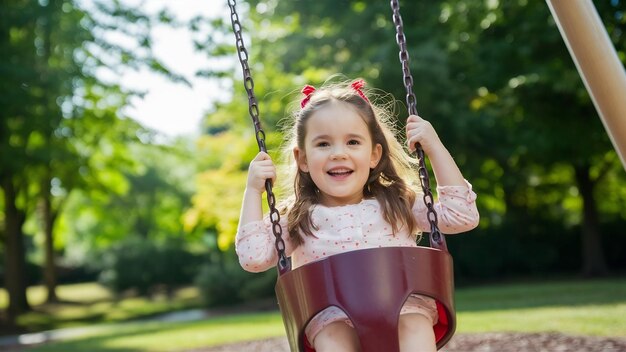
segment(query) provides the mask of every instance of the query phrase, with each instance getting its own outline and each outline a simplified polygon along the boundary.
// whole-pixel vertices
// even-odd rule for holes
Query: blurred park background
[[[166,9],[147,12],[148,1],[133,3],[115,0],[3,0],[0,4],[0,252],[0,334],[7,336],[67,327],[134,321],[170,312],[257,306],[271,308],[276,273],[250,274],[239,269],[233,245],[247,168],[257,149],[236,53],[227,7],[181,19]],[[507,308],[546,305],[599,306],[572,321],[603,315],[608,321],[587,320],[589,327],[572,333],[625,336],[626,321],[616,318],[626,311],[626,175],[544,1],[514,0],[427,0],[401,2],[419,114],[431,121],[478,195],[481,223],[475,231],[447,239],[454,259],[459,311],[495,309],[494,302],[508,302]],[[398,98],[398,128],[406,116],[402,75],[388,0],[251,0],[237,2],[270,152],[281,144],[280,125],[305,84],[319,85],[335,73],[362,79]],[[125,76],[145,71],[194,90],[193,82],[175,62],[166,63],[154,53],[155,27],[185,28],[188,42],[207,63],[193,72],[193,81],[210,82],[206,110],[194,134],[169,136],[129,116],[133,103],[149,92],[119,84]],[[595,5],[622,62],[626,62],[626,5],[624,0],[595,0]],[[281,334],[280,318],[274,314],[245,317],[242,322],[274,329],[249,338]],[[183,120],[183,103],[172,98],[170,121]],[[220,321],[205,326],[187,325],[185,329],[201,335],[226,323]],[[189,7],[202,8],[204,1],[188,2]],[[552,310],[536,320],[555,319]],[[497,324],[483,328],[490,331],[508,327]],[[159,326],[172,337],[172,325]],[[521,294],[533,286],[535,297]]]

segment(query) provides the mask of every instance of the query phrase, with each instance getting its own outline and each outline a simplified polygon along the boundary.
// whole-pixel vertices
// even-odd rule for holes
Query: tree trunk
[[[44,129],[47,147],[46,152],[47,161],[45,164],[45,170],[43,176],[41,194],[41,219],[45,237],[44,248],[45,261],[43,271],[44,280],[47,290],[47,302],[51,303],[58,301],[56,290],[57,283],[54,250],[54,243],[53,228],[55,216],[51,207],[51,176],[52,172],[51,167],[52,157],[51,153],[52,147],[51,141],[53,137],[54,129],[51,123],[46,123]],[[56,16],[61,8],[63,2],[56,0],[52,0],[44,7],[45,11],[42,16],[43,20],[43,45],[44,51],[40,65],[41,76],[40,77],[42,85],[46,90],[50,89],[50,72],[49,62],[52,57],[52,34]],[[42,97],[42,104],[45,108],[50,122],[55,120],[52,116],[58,113],[54,107],[55,103],[51,96],[46,95]]]
[[[56,292],[57,282],[56,263],[54,249],[54,242],[53,229],[56,216],[51,207],[50,178],[45,176],[42,186],[41,211],[41,218],[45,237],[44,246],[45,261],[44,266],[44,279],[47,290],[47,302],[50,303],[58,302],[58,298]]]
[[[589,164],[585,164],[575,166],[575,174],[578,187],[583,203],[582,242],[581,240],[582,250],[582,258],[583,262],[582,271],[583,276],[588,277],[593,277],[604,276],[608,274],[608,270],[602,245],[601,235],[599,225],[599,218],[594,197],[594,190],[595,184],[589,173],[590,169]]]
[[[5,174],[2,180],[2,187],[4,191],[5,231],[6,238],[5,247],[5,286],[8,293],[9,303],[7,309],[7,319],[9,324],[14,324],[18,315],[19,315],[31,309],[27,299],[26,292],[27,287],[24,236],[22,231],[22,227],[26,217],[24,212],[19,210],[16,205],[17,194],[13,180],[10,174]]]

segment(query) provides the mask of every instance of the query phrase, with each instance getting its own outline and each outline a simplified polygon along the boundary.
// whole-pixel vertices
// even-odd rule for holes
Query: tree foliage
[[[78,190],[98,191],[106,197],[110,192],[121,194],[126,192],[138,163],[132,156],[131,147],[151,142],[151,132],[124,116],[122,109],[137,92],[125,91],[115,83],[104,78],[128,69],[146,68],[180,81],[180,77],[173,73],[152,55],[150,27],[156,21],[170,21],[170,16],[163,11],[156,16],[144,15],[141,10],[125,6],[120,2],[53,0],[34,2],[11,0],[0,4],[0,48],[3,54],[0,60],[0,73],[3,79],[0,85],[0,177],[3,196],[3,241],[5,283],[10,299],[7,315],[9,322],[29,308],[25,293],[26,285],[25,269],[26,255],[24,225],[33,219],[41,218],[42,248],[49,299],[55,300],[55,257],[67,242],[54,236],[57,231],[56,220],[60,218],[71,194]]]
[[[605,273],[601,224],[626,219],[620,204],[624,204],[624,178],[619,161],[599,120],[545,3],[526,1],[441,0],[435,1],[401,2],[419,114],[431,121],[479,195],[478,201],[482,216],[481,228],[492,233],[537,224],[559,224],[566,234],[581,233],[580,250],[595,248],[580,255],[583,271],[590,275]],[[317,85],[336,72],[351,78],[363,77],[374,86],[391,93],[402,101],[404,93],[389,3],[365,0],[343,1],[294,1],[250,0],[238,6],[250,57],[249,62],[256,84],[263,124],[272,130],[282,118],[288,117],[288,101],[298,100],[297,91],[305,83]],[[620,56],[624,61],[624,1],[601,1],[596,6]],[[227,115],[236,121],[244,121],[246,102],[238,70],[234,70],[232,102],[218,106],[205,120],[210,125]],[[213,55],[235,55],[233,42],[213,40],[208,48]],[[238,123],[220,130],[222,134],[246,136]],[[535,235],[518,233],[527,249],[533,242],[522,240]],[[398,125],[403,125],[405,110],[399,108]],[[227,23],[215,22],[223,27],[225,39],[230,28]],[[206,138],[223,138],[209,133]],[[576,241],[565,236],[560,241]],[[215,76],[228,77],[223,71]],[[506,264],[495,263],[496,268]]]

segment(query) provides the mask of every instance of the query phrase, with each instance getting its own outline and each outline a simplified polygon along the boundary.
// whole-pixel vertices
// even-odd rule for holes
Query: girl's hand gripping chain
[[[249,166],[248,176],[241,210],[239,227],[254,221],[261,221],[263,218],[262,199],[262,195],[265,190],[265,183],[268,178],[274,182],[276,175],[276,171],[273,163],[269,155],[264,152],[259,152],[251,162]]]
[[[430,155],[434,148],[442,146],[442,143],[432,125],[427,121],[416,115],[412,115],[407,118],[406,131],[407,139],[409,150],[414,153],[415,149],[415,145],[419,143],[426,154]]]
[[[270,178],[273,183],[276,177],[276,172],[275,167],[269,155],[264,152],[259,152],[255,158],[250,162],[247,183],[247,190],[257,192],[255,193],[262,194],[265,190],[265,181]]]
[[[455,185],[461,186],[466,184],[464,179],[454,160],[439,138],[431,123],[415,115],[411,115],[407,120],[406,131],[409,150],[412,152],[415,151],[415,146],[418,142],[427,156],[429,157],[438,186]]]

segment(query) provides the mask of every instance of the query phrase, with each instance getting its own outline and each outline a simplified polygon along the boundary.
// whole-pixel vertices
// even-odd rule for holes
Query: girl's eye
[[[327,142],[320,142],[315,146],[320,147],[325,147],[329,146],[329,143]]]
[[[358,145],[361,143],[357,140],[350,140],[349,142],[348,140],[348,145]]]

